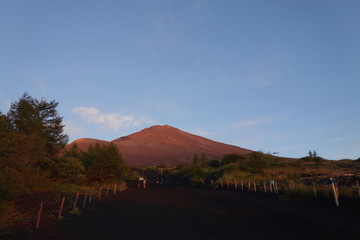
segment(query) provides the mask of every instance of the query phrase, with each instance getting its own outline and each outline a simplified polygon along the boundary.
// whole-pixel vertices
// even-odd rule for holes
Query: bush
[[[314,194],[312,189],[310,187],[303,184],[296,184],[294,188],[285,192],[285,197],[289,199],[294,199],[298,200],[305,199],[314,198]]]

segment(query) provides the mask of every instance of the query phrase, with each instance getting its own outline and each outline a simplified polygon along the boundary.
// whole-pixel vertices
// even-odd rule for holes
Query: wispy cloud
[[[207,137],[212,135],[212,133],[202,130],[196,130],[192,131],[188,131],[191,132],[195,134],[200,136]]]
[[[352,159],[355,157],[353,155],[349,154],[344,154],[340,155],[336,155],[332,158],[337,159]]]
[[[329,139],[325,142],[328,143],[333,143],[338,142],[343,140],[343,138],[331,138],[333,139]]]
[[[87,122],[99,124],[104,127],[109,129],[116,130],[134,127],[137,127],[148,124],[156,124],[156,121],[153,120],[146,117],[140,116],[124,115],[117,113],[112,112],[106,113],[102,113],[98,108],[90,107],[77,107],[73,109],[74,113],[79,115],[84,118]]]
[[[46,82],[46,78],[44,76],[38,75],[32,75],[28,76],[28,77],[42,93],[46,93],[48,90],[48,88],[45,82]]]
[[[273,117],[268,117],[253,119],[236,122],[232,124],[231,125],[232,128],[245,128],[257,126],[269,123],[274,122],[281,119],[281,117],[276,117],[277,116]]]

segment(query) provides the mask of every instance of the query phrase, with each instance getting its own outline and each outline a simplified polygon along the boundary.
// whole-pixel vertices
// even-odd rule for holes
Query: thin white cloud
[[[204,131],[205,130],[196,130],[191,132],[193,132],[193,133],[200,136],[207,137],[211,135],[212,135],[212,133]]]
[[[99,109],[92,107],[77,107],[73,109],[74,113],[79,115],[84,118],[87,122],[99,124],[104,127],[109,129],[116,130],[134,127],[137,127],[148,124],[156,124],[156,121],[153,120],[146,117],[140,116],[142,117],[137,117],[129,115],[124,115],[117,113],[112,112],[108,113],[102,113]]]
[[[40,75],[31,75],[33,76],[29,76],[29,78],[36,86],[42,93],[46,93],[48,89],[47,85],[45,84],[46,80],[46,78]]]
[[[347,154],[344,154],[340,155],[336,155],[332,158],[337,159],[352,159],[355,157],[353,155]]]
[[[232,124],[231,125],[232,128],[245,128],[257,126],[269,123],[274,122],[280,119],[280,117],[263,117],[265,118],[261,118],[255,119],[247,120],[236,122]]]
[[[331,138],[333,139],[329,139],[325,142],[328,143],[333,143],[338,142],[343,140],[343,138]]]

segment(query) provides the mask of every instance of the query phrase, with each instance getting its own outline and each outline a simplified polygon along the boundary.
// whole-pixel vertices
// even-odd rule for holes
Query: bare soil
[[[339,208],[335,206],[332,200],[311,200],[291,201],[278,199],[275,195],[270,194],[230,190],[193,188],[185,186],[164,185],[160,186],[151,185],[144,189],[138,189],[136,183],[129,183],[129,189],[100,202],[94,201],[79,216],[68,215],[60,222],[50,224],[44,223],[39,231],[27,232],[20,232],[4,236],[3,239],[62,239],[66,240],[83,239],[89,240],[94,239],[125,239],[137,240],[154,239],[158,240],[165,239],[190,239],[308,239],[360,239],[360,199],[342,199]]]

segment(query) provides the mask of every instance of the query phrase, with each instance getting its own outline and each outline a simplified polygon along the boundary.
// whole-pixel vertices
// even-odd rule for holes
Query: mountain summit
[[[103,144],[108,144],[112,143],[116,145],[123,157],[126,164],[131,165],[145,165],[149,166],[162,164],[169,165],[174,165],[191,162],[195,153],[199,155],[203,153],[210,159],[222,159],[225,154],[234,152],[242,154],[246,154],[254,151],[214,141],[195,135],[183,131],[167,125],[161,126],[157,125],[142,130],[133,134],[123,137],[121,137],[110,142],[94,139],[78,139],[72,143],[77,143],[80,149],[87,150],[90,144],[94,144],[98,143]]]

